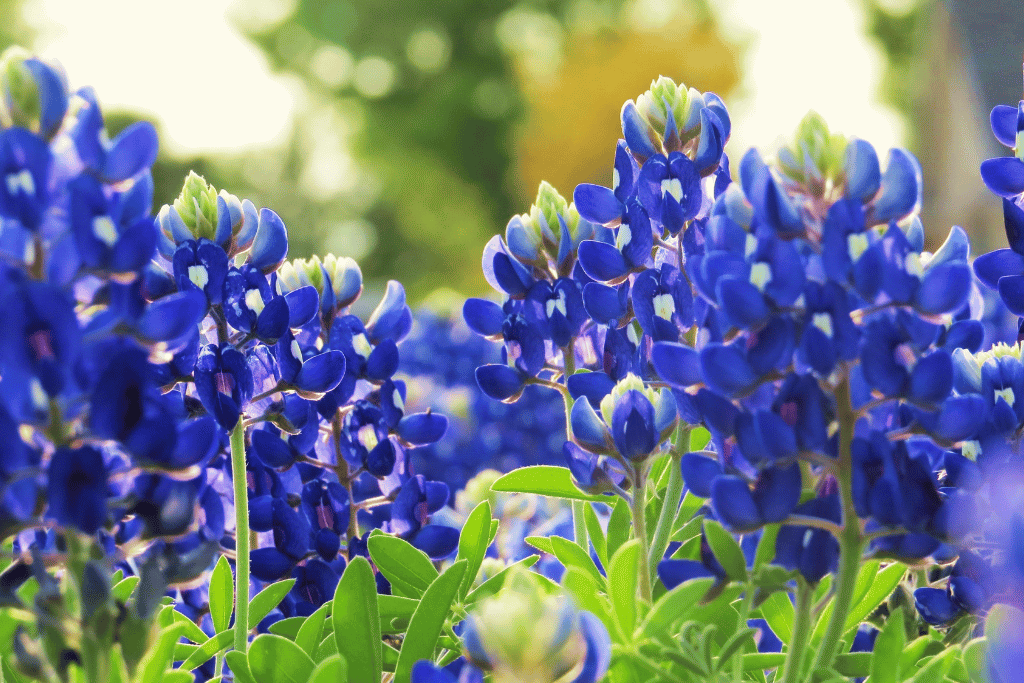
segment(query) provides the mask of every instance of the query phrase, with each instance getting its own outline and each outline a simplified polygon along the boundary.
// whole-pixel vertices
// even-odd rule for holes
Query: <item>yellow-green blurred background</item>
[[[995,104],[1020,99],[1024,15],[1017,0],[503,0],[187,0],[152,2],[120,0],[0,0],[0,43],[24,44],[63,62],[73,86],[95,85],[113,131],[138,117],[153,120],[161,130],[161,156],[154,170],[158,203],[171,202],[190,167],[217,186],[276,210],[289,226],[292,257],[331,252],[359,259],[369,288],[378,290],[389,277],[403,281],[414,303],[441,289],[472,296],[486,290],[479,268],[481,247],[513,214],[527,210],[541,178],[569,196],[577,182],[609,183],[620,106],[661,74],[722,96],[733,115],[732,157],[753,144],[769,154],[811,106],[836,130],[873,141],[881,152],[895,144],[909,147],[922,161],[926,183],[924,221],[934,240],[956,223],[966,226],[980,248],[1001,244],[999,205],[982,187],[977,171],[981,159],[1000,153],[987,131],[987,111]]]

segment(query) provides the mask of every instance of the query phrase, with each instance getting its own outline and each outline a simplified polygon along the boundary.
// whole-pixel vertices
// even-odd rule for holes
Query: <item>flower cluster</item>
[[[16,552],[55,553],[69,546],[68,535],[79,533],[127,573],[158,560],[164,585],[182,585],[178,607],[199,619],[207,609],[205,589],[194,586],[220,552],[237,557],[241,596],[248,595],[250,550],[253,577],[263,582],[295,577],[294,589],[265,621],[312,612],[330,598],[348,559],[366,553],[366,536],[374,529],[405,539],[435,559],[449,555],[458,541],[458,529],[428,524],[431,516],[449,501],[449,487],[413,472],[408,452],[441,439],[448,419],[436,412],[407,412],[405,383],[393,377],[399,365],[398,344],[412,328],[412,314],[400,283],[389,282],[382,300],[366,322],[350,312],[364,285],[355,261],[332,257],[287,261],[288,233],[278,214],[211,187],[195,173],[188,177],[178,198],[154,215],[151,167],[157,152],[157,137],[150,123],[134,124],[110,140],[95,94],[87,87],[71,93],[59,68],[14,50],[3,55],[5,95],[0,113],[0,316],[0,433],[6,444],[0,463],[0,539],[15,536]]]

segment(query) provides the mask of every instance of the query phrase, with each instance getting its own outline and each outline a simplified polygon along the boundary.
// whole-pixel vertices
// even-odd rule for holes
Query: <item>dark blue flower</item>
[[[787,569],[798,570],[809,583],[816,584],[826,575],[836,569],[839,556],[839,543],[828,531],[815,527],[791,525],[784,525],[779,531],[776,541],[776,561]],[[837,524],[841,524],[841,503],[837,494],[815,498],[795,508],[794,512],[800,515],[828,520]]]
[[[416,475],[404,483],[391,506],[391,520],[387,522],[385,530],[398,535],[425,552],[433,559],[440,559],[447,556],[456,546],[459,536],[459,530],[428,524],[430,514],[438,511],[448,501],[449,493],[448,486],[441,482],[428,481],[421,475]]]
[[[257,268],[247,264],[239,268],[230,268],[225,277],[223,288],[223,311],[225,319],[234,329],[247,333],[252,333],[267,344],[273,344],[284,335],[289,326],[289,307],[285,296],[275,296],[265,275]],[[315,290],[309,288],[315,295]]]
[[[182,291],[197,290],[202,291],[210,304],[221,304],[225,281],[229,267],[227,254],[220,246],[205,238],[197,240],[186,240],[179,244],[173,255],[173,273],[178,289]]]
[[[107,516],[106,498],[107,494],[107,469],[101,452],[90,445],[75,449],[60,448],[53,454],[48,469],[48,486],[47,490],[48,516],[63,525],[73,526],[87,534],[95,533],[106,522]]]
[[[636,318],[644,332],[656,342],[663,341],[677,341],[680,335],[693,325],[693,297],[688,280],[676,267],[664,263],[659,270],[649,269],[638,274],[632,288],[632,303]]]
[[[202,404],[224,429],[229,430],[233,429],[245,404],[252,398],[254,387],[252,374],[242,353],[227,344],[220,346],[211,344],[203,347],[197,359],[194,373],[196,390]]]
[[[580,287],[573,279],[560,278],[553,283],[541,280],[535,283],[527,294],[524,307],[524,312],[530,322],[545,339],[551,339],[556,346],[563,347],[567,346],[573,337],[577,336],[587,318]]]
[[[698,165],[680,152],[673,151],[666,157],[660,154],[653,156],[646,160],[640,171],[638,186],[638,197],[652,219],[661,224],[674,236],[683,228],[685,223],[698,215],[704,198],[701,186]],[[715,155],[710,148],[708,161],[716,165],[721,154],[720,147]]]
[[[43,283],[27,282],[9,289],[0,302],[0,310],[4,323],[0,331],[0,361],[3,375],[0,390],[14,417],[20,421],[35,421],[40,413],[47,413],[49,400],[75,388],[77,383],[73,375],[73,365],[79,353],[81,335],[73,303],[67,293],[55,287]]]

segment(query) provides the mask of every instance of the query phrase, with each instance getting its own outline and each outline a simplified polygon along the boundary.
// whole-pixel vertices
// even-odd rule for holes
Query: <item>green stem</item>
[[[737,629],[742,629],[747,627],[747,622],[752,605],[754,593],[754,587],[748,579],[744,587],[744,595],[739,612],[739,618],[737,624]],[[742,650],[733,655],[733,679],[734,683],[741,683],[743,679],[743,654]]]
[[[814,665],[814,669],[830,667],[837,653],[852,601],[859,569],[864,541],[852,496],[852,460],[851,449],[855,424],[857,417],[851,406],[849,380],[845,379],[836,387],[836,399],[840,430],[839,456],[836,476],[843,507],[843,530],[839,538],[840,552],[838,573],[834,581],[835,594],[830,620],[819,648]]]
[[[650,548],[647,537],[646,508],[646,494],[647,474],[646,463],[641,462],[636,464],[633,468],[634,491],[630,507],[634,537],[640,542],[639,563],[639,588],[641,600],[650,603],[652,599],[652,584],[650,572],[649,552]]]
[[[572,515],[574,531],[574,540],[589,556],[589,539],[585,519],[585,501],[574,500],[572,503]]]
[[[680,465],[682,449],[677,446],[673,450],[669,467],[669,478],[665,489],[665,493],[657,524],[651,543],[649,554],[649,561],[652,571],[656,571],[657,563],[663,559],[668,545],[672,529],[682,496],[683,483]],[[682,432],[688,444],[689,436],[689,428]]]
[[[795,617],[790,643],[785,662],[783,677],[781,683],[799,683],[802,663],[810,635],[811,617],[814,589],[801,578],[798,578],[798,590],[796,598]]]
[[[246,653],[248,634],[249,582],[249,533],[245,439],[243,422],[240,417],[230,436],[230,444],[234,493],[236,528],[236,555],[235,635],[234,650]]]

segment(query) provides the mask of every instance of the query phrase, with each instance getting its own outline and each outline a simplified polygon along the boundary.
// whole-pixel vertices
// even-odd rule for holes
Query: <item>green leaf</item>
[[[200,644],[206,642],[209,638],[197,625],[182,613],[170,608],[175,622],[182,624],[183,631],[182,635],[195,643]]]
[[[863,598],[852,608],[845,622],[844,630],[848,630],[858,625],[880,605],[893,591],[902,579],[906,572],[906,567],[898,562],[886,567],[879,572],[873,574],[873,579]],[[858,584],[861,579],[858,575]]]
[[[457,560],[467,559],[467,567],[459,595],[464,597],[469,591],[478,573],[490,541],[490,532],[492,520],[490,504],[486,500],[478,504],[470,514],[463,526],[459,540],[459,547]]]
[[[335,654],[321,662],[314,670],[309,679],[308,683],[345,683],[348,679],[347,663],[341,655]]]
[[[314,668],[313,660],[295,643],[283,637],[271,634],[262,634],[253,640],[249,647],[247,654],[249,669],[253,677],[261,683],[306,683]]]
[[[141,579],[137,576],[132,576],[123,579],[113,586],[111,591],[114,598],[122,602],[126,602],[133,592]]]
[[[402,539],[384,534],[370,536],[367,545],[370,556],[375,566],[391,583],[392,587],[409,597],[418,598],[437,576],[437,572],[427,555]]]
[[[933,657],[919,669],[910,680],[910,683],[930,683],[943,680],[952,660],[957,654],[957,649],[953,648],[944,650]]]
[[[495,594],[503,585],[505,580],[511,571],[520,568],[525,569],[531,567],[541,559],[538,555],[532,555],[503,569],[469,593],[464,602],[467,606],[483,598],[489,597]]]
[[[382,632],[393,633],[405,631],[408,622],[411,618],[418,603],[418,600],[392,595],[378,595],[378,603]],[[393,623],[397,621],[402,623],[401,628],[397,628]]]
[[[553,553],[560,562],[567,568],[573,566],[589,573],[599,587],[603,588],[605,580],[590,556],[579,545],[559,536],[551,536],[550,540]]]
[[[320,662],[331,656],[338,654],[336,639],[333,632],[330,635],[324,638],[318,646],[314,660],[316,662]]]
[[[163,673],[171,663],[175,644],[181,633],[183,627],[179,624],[171,624],[162,630],[154,647],[149,650],[140,662],[136,674],[136,680],[148,683],[156,683],[161,681]]]
[[[382,670],[388,672],[394,672],[396,669],[399,656],[399,651],[384,642],[382,652]]]
[[[710,433],[704,426],[695,426],[690,433],[690,438],[689,451],[699,451],[704,449],[710,441],[711,437]]]
[[[311,657],[315,654],[315,649],[321,640],[322,633],[330,603],[325,603],[311,615],[305,619],[294,639],[295,644],[299,646],[305,653]]]
[[[870,674],[872,683],[895,683],[902,680],[900,676],[900,659],[905,643],[906,636],[904,614],[902,606],[891,613],[876,639],[870,666]]]
[[[26,679],[19,673],[7,659],[0,657],[0,679],[6,683],[27,683]]]
[[[437,642],[452,605],[456,598],[467,569],[467,560],[459,560],[440,575],[426,590],[412,617],[396,663],[395,676],[396,683],[410,683],[411,671],[414,664],[421,659],[433,659]]]
[[[305,621],[305,617],[293,617],[280,620],[270,625],[269,632],[278,635],[294,640],[299,630]]]
[[[376,585],[372,569],[366,558],[356,557],[347,566],[338,584],[332,606],[332,616],[337,652],[343,656],[348,664],[350,675],[355,681],[380,682],[382,671],[382,647]]]
[[[879,560],[868,560],[862,564],[854,588],[851,606],[857,606],[863,600],[878,574],[881,563]]]
[[[768,623],[772,630],[783,643],[788,644],[792,636],[793,623],[795,618],[795,609],[786,592],[776,592],[767,598],[760,608],[761,615]]]
[[[109,669],[110,675],[109,683],[130,683],[131,678],[119,643],[114,643],[110,649]]]
[[[621,546],[628,540],[631,530],[631,515],[628,503],[622,498],[617,498],[612,510],[607,527],[607,553],[610,560]]]
[[[700,578],[685,582],[662,595],[655,603],[650,611],[646,616],[642,624],[642,633],[648,637],[655,637],[667,632],[670,626],[686,619],[687,615],[692,608],[697,605],[713,582],[712,578]]]
[[[775,556],[776,544],[776,539],[781,526],[780,524],[769,524],[764,527],[762,531],[762,535],[758,543],[755,554],[754,569],[758,569],[770,563]]]
[[[228,648],[233,642],[233,630],[226,630],[216,634],[198,647],[180,666],[181,669],[192,670],[200,666],[220,652]]]
[[[608,583],[610,596],[617,623],[625,642],[631,642],[636,625],[637,613],[637,593],[639,542],[634,539],[623,544],[611,559],[608,568]]]
[[[551,542],[551,538],[546,536],[527,536],[524,540],[527,544],[549,555],[554,555],[554,551]]]
[[[269,585],[252,598],[249,605],[248,625],[249,629],[255,628],[263,618],[267,616],[284,598],[295,584],[295,579],[287,579]]]
[[[743,583],[747,580],[747,571],[745,558],[739,544],[732,535],[723,528],[717,521],[704,519],[704,530],[709,544],[715,556],[731,580]]]
[[[747,653],[743,655],[743,667],[744,671],[752,671],[768,669],[780,667],[784,664],[786,657],[785,653]]]
[[[928,654],[935,654],[926,652],[930,644],[940,649],[942,647],[940,642],[933,639],[926,634],[915,639],[906,645],[901,653],[900,664],[900,669],[904,671],[909,671]]]
[[[161,683],[194,683],[194,677],[192,673],[178,669],[165,671],[162,675]]]
[[[584,520],[590,540],[602,565],[607,566],[608,561],[606,536],[593,505],[584,505]]]
[[[221,555],[211,575],[209,587],[209,605],[211,618],[215,632],[225,631],[229,626],[234,605],[234,583],[231,568],[226,556]]]
[[[563,575],[562,582],[563,587],[571,593],[580,607],[591,612],[605,622],[610,622],[611,618],[607,602],[603,599],[596,583],[589,573],[576,567],[568,567]]]
[[[239,683],[257,683],[249,669],[249,660],[244,653],[237,650],[232,650],[224,655],[224,660],[234,676],[234,682]]]
[[[569,470],[564,467],[541,465],[518,468],[502,476],[491,485],[491,491],[499,492],[529,493],[562,498],[595,502],[609,502],[609,497],[601,495],[593,495],[582,492],[573,484]]]
[[[866,677],[870,672],[872,653],[868,652],[857,652],[853,653],[842,653],[837,656],[833,667],[842,675],[850,677]]]

